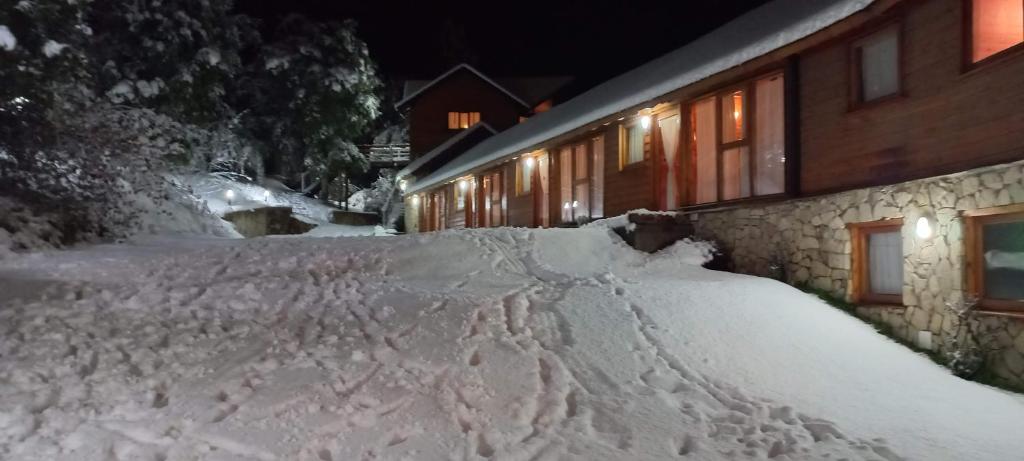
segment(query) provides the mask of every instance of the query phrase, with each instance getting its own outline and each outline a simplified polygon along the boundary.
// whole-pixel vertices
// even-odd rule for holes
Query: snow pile
[[[191,190],[214,213],[221,216],[229,212],[270,206],[291,206],[295,215],[305,217],[314,222],[321,223],[330,222],[332,212],[337,209],[320,201],[289,189],[278,181],[268,180],[262,185],[228,174],[196,174],[177,177],[177,181]]]
[[[0,458],[14,460],[151,459],[167,460],[288,459],[331,461],[367,459],[634,460],[692,459],[1009,460],[1024,454],[1024,441],[1011,429],[1024,419],[1024,402],[1019,397],[959,379],[813,297],[771,280],[705,270],[696,264],[708,247],[685,241],[651,256],[631,250],[604,228],[536,230],[478,229],[386,238],[209,240],[155,240],[130,246],[104,246],[0,262],[0,322],[11,334],[0,335]]]
[[[8,27],[4,25],[0,25],[0,47],[7,51],[13,51],[17,45],[17,41],[13,34]]]

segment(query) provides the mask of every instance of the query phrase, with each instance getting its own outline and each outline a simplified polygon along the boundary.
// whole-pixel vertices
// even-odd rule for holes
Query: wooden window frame
[[[973,61],[973,44],[974,40],[973,19],[973,0],[962,0],[962,16],[963,20],[962,27],[962,73],[966,73],[989,64],[1002,61],[1012,56],[1024,54],[1024,41],[989,56],[978,61]]]
[[[643,132],[643,148],[642,159],[634,162],[628,162],[629,154],[628,152],[629,130],[634,127],[642,124],[639,116],[633,120],[619,124],[619,171],[622,171],[638,167],[644,164],[650,160],[650,150],[647,145],[650,141],[650,129],[646,130],[641,129]],[[569,144],[574,145],[582,141],[578,141]]]
[[[851,251],[850,291],[853,302],[865,304],[875,304],[903,306],[903,294],[894,295],[873,293],[870,290],[870,266],[867,239],[871,234],[897,232],[901,237],[901,256],[902,254],[902,240],[903,222],[902,218],[848,224],[847,227],[850,233]],[[901,274],[905,270],[901,264]]]
[[[793,152],[791,156],[790,124],[799,122],[790,118],[790,88],[791,70],[784,67],[771,67],[723,86],[716,90],[692,99],[684,105],[686,115],[681,122],[681,142],[687,143],[680,147],[682,155],[687,155],[682,161],[687,167],[683,174],[685,190],[682,209],[698,209],[788,196],[794,194],[791,176],[798,174],[798,170],[791,171],[797,164],[798,152]],[[756,113],[756,81],[780,75],[784,79],[783,106],[783,127],[786,155],[786,166],[784,170],[784,191],[780,193],[760,195],[755,195],[755,182],[757,175],[756,152],[753,145],[757,130]],[[692,136],[695,125],[692,119],[696,103],[709,98],[714,98],[715,115],[716,175],[717,200],[703,203],[693,203],[696,199],[696,145],[693,141]],[[734,199],[723,200],[723,151],[737,147],[747,147],[750,159],[749,178],[751,195]],[[722,116],[721,97],[739,90],[745,91],[744,124],[744,139],[722,144]]]
[[[905,22],[900,18],[888,20],[855,37],[849,42],[848,57],[849,79],[850,83],[849,92],[848,110],[852,111],[867,108],[906,97],[906,43]],[[891,27],[895,27],[897,35],[897,90],[893,93],[878,97],[869,101],[865,101],[863,96],[862,61],[861,47],[858,43]]]
[[[978,297],[978,309],[986,312],[1024,314],[1024,300],[1020,301],[986,298],[984,291],[984,273],[983,254],[984,246],[982,229],[984,225],[1019,221],[1024,220],[1024,204],[1009,205],[965,211],[964,218],[965,275],[966,279],[967,292]]]

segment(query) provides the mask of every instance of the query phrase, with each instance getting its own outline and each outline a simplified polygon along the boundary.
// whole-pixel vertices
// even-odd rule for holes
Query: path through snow
[[[1010,459],[1024,452],[1024,442],[1010,429],[1024,419],[1024,405],[1017,397],[959,380],[810,297],[772,281],[701,270],[701,247],[683,244],[655,257],[635,253],[601,229],[573,230],[477,230],[391,238],[207,240],[155,240],[145,244],[99,247],[18,258],[0,267],[0,458],[22,460],[178,460],[305,459],[327,461],[378,459],[620,460],[625,459]]]

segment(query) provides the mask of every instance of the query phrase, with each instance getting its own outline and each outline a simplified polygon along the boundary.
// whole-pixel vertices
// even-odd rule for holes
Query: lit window
[[[850,225],[852,248],[853,270],[852,279],[855,301],[865,303],[902,304],[902,293],[903,281],[902,220],[896,219],[854,224]]]
[[[454,188],[455,204],[455,210],[465,210],[466,196],[468,192],[468,181],[462,180],[455,184]]]
[[[691,203],[700,204],[739,199],[753,196],[779,194],[785,191],[784,76],[777,74],[751,81],[741,89],[734,89],[693,102],[690,113],[690,153],[693,166],[691,181]],[[757,103],[751,108],[748,98]]]
[[[978,62],[1000,52],[1024,43],[1024,0],[972,0],[970,14],[970,44],[971,62]]]
[[[459,130],[468,128],[480,122],[480,112],[448,112],[448,129],[455,130]]]
[[[532,178],[536,163],[536,159],[528,156],[523,156],[516,164],[517,173],[516,177],[517,181],[516,186],[516,191],[517,195],[523,195],[531,192],[532,184]]]
[[[644,160],[645,135],[644,130],[641,124],[639,122],[625,127],[621,130],[622,139],[620,158],[620,165],[624,166],[640,162]]]
[[[1020,283],[1024,278],[1024,205],[1019,204],[987,209],[968,211],[966,220],[968,237],[966,241],[974,243],[967,246],[969,292],[977,294],[981,307],[992,310],[1024,310],[1024,284]]]
[[[854,92],[857,102],[867,102],[898,93],[900,88],[899,65],[899,25],[892,25],[854,43]]]

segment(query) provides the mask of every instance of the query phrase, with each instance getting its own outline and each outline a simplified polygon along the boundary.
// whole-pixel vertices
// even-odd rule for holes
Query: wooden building
[[[1024,318],[1024,147],[1024,3],[1020,0],[777,0],[754,10],[698,40],[484,140],[431,173],[407,177],[407,218],[421,230],[505,226],[551,227],[625,213],[635,209],[675,210],[694,223],[699,235],[717,240],[732,252],[739,271],[764,274],[773,259],[780,259],[791,283],[805,283],[853,301],[880,307],[863,315],[885,317],[906,339],[931,346],[931,335],[944,336],[949,325],[945,304],[976,295],[983,309],[1002,319]],[[1003,376],[1024,382],[1024,350],[1010,346],[1000,369]]]

